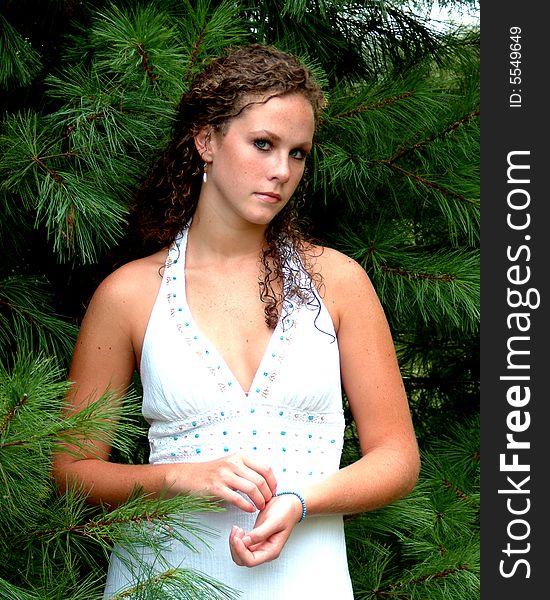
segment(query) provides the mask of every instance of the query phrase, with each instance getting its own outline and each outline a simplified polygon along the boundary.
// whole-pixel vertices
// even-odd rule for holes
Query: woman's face
[[[250,104],[238,117],[231,120],[223,133],[213,132],[208,140],[203,131],[196,139],[197,146],[204,160],[209,163],[207,183],[202,186],[198,209],[214,211],[213,215],[232,223],[237,221],[266,226],[286,205],[294,192],[304,172],[305,158],[311,149],[314,130],[313,110],[309,101],[300,94],[272,97],[266,102]]]

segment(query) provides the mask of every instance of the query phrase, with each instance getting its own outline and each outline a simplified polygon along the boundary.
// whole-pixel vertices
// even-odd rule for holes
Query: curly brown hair
[[[170,143],[157,160],[150,173],[135,194],[130,210],[130,226],[132,234],[140,238],[144,249],[157,250],[172,243],[178,234],[190,221],[196,210],[201,186],[202,160],[195,146],[194,137],[206,126],[223,133],[230,121],[237,116],[249,105],[260,98],[291,94],[301,94],[311,103],[316,127],[326,102],[322,91],[309,70],[294,56],[271,46],[252,44],[228,49],[220,56],[211,60],[195,78],[179,103]],[[291,200],[266,229],[266,245],[261,254],[263,278],[260,282],[260,297],[265,304],[266,323],[273,329],[276,325],[283,299],[296,296],[302,299],[311,297],[311,291],[304,290],[302,279],[295,267],[291,268],[291,259],[288,248],[294,248],[304,262],[306,241],[298,220],[295,202]],[[277,294],[273,285],[277,281],[283,282],[282,294]],[[288,280],[289,269],[293,276]]]

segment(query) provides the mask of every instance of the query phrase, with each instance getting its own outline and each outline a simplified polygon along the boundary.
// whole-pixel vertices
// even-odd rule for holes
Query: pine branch
[[[240,4],[227,0],[217,3],[213,3],[208,0],[199,0],[195,2],[183,0],[176,24],[185,50],[185,66],[183,81],[187,84],[202,67],[204,61],[219,54],[226,47],[245,43],[249,35],[247,24],[240,18],[242,8]]]
[[[7,89],[17,87],[21,87],[29,85],[38,74],[42,66],[40,54],[33,48],[28,39],[24,39],[12,25],[0,13],[0,87]]]
[[[139,597],[145,592],[146,596],[156,600],[168,600],[175,597],[185,600],[195,600],[199,598],[203,600],[232,600],[238,596],[239,592],[219,582],[208,578],[202,573],[189,569],[181,569],[169,568],[162,572],[150,576],[143,581],[111,597],[110,600],[123,600],[128,598]]]
[[[409,146],[405,143],[396,153],[392,158],[388,159],[387,163],[392,164],[409,154],[420,150],[435,141],[443,139],[471,121],[480,115],[480,110],[475,110],[463,116],[442,130],[431,135],[424,140],[415,143]]]
[[[4,579],[0,578],[0,600],[44,600],[41,596],[27,591],[17,586],[10,583]]]
[[[106,176],[109,170],[99,168],[96,157],[90,158],[91,165],[97,168],[92,171],[82,171],[87,167],[78,151],[66,152],[61,150],[62,137],[57,135],[33,114],[15,115],[7,121],[4,138],[4,153],[0,162],[5,173],[4,185],[10,192],[21,196],[27,209],[35,212],[36,223],[44,222],[49,235],[53,237],[53,248],[65,259],[79,252],[84,262],[93,262],[101,250],[113,244],[121,235],[127,209],[122,205],[123,196],[121,183],[113,175],[110,181]],[[87,157],[92,157],[94,148],[88,148]],[[73,165],[67,161],[74,157],[76,161]],[[96,226],[97,216],[101,227]],[[46,155],[57,157],[45,159]]]
[[[100,441],[112,445],[122,452],[129,452],[132,438],[144,434],[143,428],[134,422],[134,416],[139,413],[140,400],[130,391],[122,399],[120,392],[106,391],[99,399],[90,403],[77,413],[62,418],[60,412],[69,383],[65,379],[61,370],[53,360],[41,357],[35,358],[27,356],[16,360],[13,371],[9,372],[0,365],[0,418],[3,426],[0,432],[0,447],[3,451],[1,460],[6,473],[12,473],[16,477],[28,470],[29,452],[36,455],[37,465],[49,464],[51,452],[62,449],[79,456],[83,453],[93,452],[95,442]]]
[[[418,222],[420,214],[430,231],[434,231],[433,219],[443,217],[454,244],[459,246],[464,238],[473,246],[479,238],[479,194],[478,171],[475,160],[479,153],[479,124],[479,99],[475,89],[477,80],[474,56],[464,57],[464,65],[457,65],[458,60],[452,55],[436,77],[428,76],[430,65],[422,64],[405,76],[368,80],[350,90],[343,86],[333,89],[330,95],[329,109],[313,153],[315,166],[313,186],[322,195],[325,205],[333,204],[349,213],[356,222],[358,207],[365,220],[376,218],[381,211],[389,212],[388,202],[406,219]],[[457,88],[448,91],[449,70],[460,66]]]
[[[102,12],[98,11],[93,20],[90,32],[90,39],[94,52],[94,61],[99,71],[116,73],[118,81],[125,85],[138,86],[145,80],[161,97],[170,98],[174,103],[183,91],[181,79],[177,76],[183,72],[184,58],[177,39],[176,34],[167,14],[154,5],[148,4],[134,8],[122,9],[114,5]]]
[[[48,545],[58,540],[62,541],[70,538],[91,540],[98,543],[108,551],[114,542],[126,547],[136,545],[160,549],[176,540],[181,543],[191,552],[199,552],[198,546],[191,540],[191,536],[208,548],[208,537],[217,535],[215,531],[201,524],[193,518],[193,512],[216,512],[223,510],[218,503],[204,498],[189,496],[180,496],[168,499],[149,498],[138,490],[127,502],[110,511],[103,509],[97,515],[98,509],[92,509],[85,504],[85,496],[81,494],[78,488],[73,488],[56,501],[58,507],[50,512],[54,520],[41,524],[33,534]],[[57,516],[61,512],[64,516],[60,522]]]
[[[170,570],[162,556],[166,545],[181,544],[190,552],[208,551],[208,537],[216,534],[213,530],[205,527],[193,518],[193,512],[215,511],[222,510],[219,505],[206,499],[187,496],[182,496],[169,499],[153,499],[136,493],[133,498],[110,512],[104,508],[87,505],[84,497],[77,488],[70,488],[65,495],[58,497],[43,509],[40,521],[26,533],[27,538],[49,552],[48,559],[42,569],[51,573],[63,566],[83,561],[93,568],[97,561],[98,552],[106,556],[112,551],[126,553],[126,561],[130,556],[138,582],[133,590],[159,598],[170,591],[180,597],[196,597],[191,594],[203,590],[208,598],[224,597],[226,588],[201,574],[188,570]],[[149,564],[146,557],[152,553],[155,557],[153,564]],[[166,575],[162,574],[163,569],[168,569]]]
[[[410,244],[412,234],[405,226],[390,232],[382,227],[361,234],[348,230],[339,237],[338,245],[342,250],[360,263],[370,275],[383,304],[388,308],[388,314],[393,326],[405,322],[419,322],[445,330],[450,328],[465,332],[477,330],[479,318],[479,254],[478,250],[442,249],[435,251],[431,247],[424,248]]]
[[[22,407],[26,404],[28,400],[28,394],[23,394],[18,402],[15,403],[7,412],[0,423],[0,438],[4,436],[8,428],[10,423],[14,420],[17,414]]]
[[[367,111],[380,109],[409,98],[414,95],[415,91],[413,90],[408,90],[397,96],[384,99],[385,100],[371,104],[362,105],[342,113],[333,115],[333,119],[348,119]]]
[[[400,593],[401,588],[406,588],[417,587],[429,581],[444,579],[459,572],[469,570],[468,565],[458,565],[458,567],[446,569],[442,571],[419,577],[415,579],[411,579],[405,582],[398,582],[387,585],[372,591],[373,597],[379,597],[402,598],[406,600],[410,597],[410,592],[407,590]]]
[[[54,313],[51,304],[51,295],[43,278],[29,276],[15,275],[0,281],[0,339],[2,343],[2,351],[0,351],[0,362],[7,363],[16,351],[22,353],[35,351],[58,355],[66,358],[70,357],[78,329]]]
[[[99,151],[105,154],[104,164],[108,164],[108,158],[131,148],[133,152],[139,152],[146,148],[157,148],[159,142],[158,137],[163,135],[173,119],[173,104],[159,96],[149,89],[125,84],[113,73],[100,71],[95,61],[90,68],[84,68],[80,65],[68,67],[61,75],[49,75],[46,79],[48,96],[61,100],[65,104],[49,116],[51,122],[69,138],[70,145],[88,158]]]
[[[164,544],[174,539],[192,551],[198,552],[199,548],[195,541],[207,546],[207,539],[213,532],[193,519],[193,512],[220,510],[218,505],[206,499],[190,497],[178,497],[171,499],[149,499],[137,493],[126,503],[110,511],[86,504],[86,497],[75,488],[56,499],[50,472],[52,451],[62,449],[76,453],[90,451],[91,440],[102,440],[122,450],[126,450],[130,438],[143,432],[132,423],[139,403],[127,395],[124,402],[114,402],[112,395],[107,394],[75,415],[60,419],[59,412],[68,384],[51,359],[34,360],[27,357],[17,361],[13,372],[0,370],[0,490],[6,510],[0,518],[0,558],[14,551],[23,562],[27,560],[27,576],[32,579],[35,575],[46,586],[60,588],[65,599],[67,586],[74,590],[75,582],[55,580],[55,572],[73,573],[76,564],[85,564],[91,569],[97,569],[98,556],[108,553],[113,543],[146,546],[160,551]],[[186,572],[173,578],[174,589],[206,590],[211,585],[213,599],[220,589],[199,575]],[[10,534],[17,530],[17,550]],[[76,596],[87,597],[82,586]],[[181,514],[185,514],[185,528],[181,528]],[[68,449],[67,444],[73,444],[73,450]],[[116,433],[112,426],[117,421]]]
[[[467,203],[477,207],[477,203],[475,200],[469,199],[449,189],[443,187],[434,182],[429,181],[428,179],[416,173],[411,172],[396,164],[393,159],[383,159],[376,161],[380,164],[387,166],[391,169],[410,180],[448,197],[463,203]]]
[[[36,112],[26,111],[4,118],[2,125],[2,132],[0,136],[0,173],[2,180],[2,188],[10,192],[19,194],[27,209],[33,209],[32,198],[36,190],[34,183],[30,181],[32,178],[34,165],[32,157],[41,155],[39,148],[44,142],[45,137],[39,130],[39,117]]]

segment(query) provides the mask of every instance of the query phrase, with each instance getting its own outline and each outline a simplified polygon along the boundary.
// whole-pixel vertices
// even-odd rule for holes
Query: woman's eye
[[[271,148],[271,143],[267,140],[260,139],[254,141],[255,146],[260,150],[265,151],[269,150],[270,146]]]
[[[306,157],[307,153],[302,149],[295,149],[290,152],[290,156],[293,158],[300,160],[304,160]]]

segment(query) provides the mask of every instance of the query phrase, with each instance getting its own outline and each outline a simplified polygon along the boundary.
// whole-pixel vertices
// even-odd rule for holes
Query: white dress
[[[293,490],[299,492],[309,484],[323,479],[339,469],[344,429],[338,347],[331,318],[320,298],[316,294],[314,302],[301,303],[296,299],[286,300],[286,320],[281,318],[273,333],[248,393],[243,390],[216,349],[201,332],[194,321],[186,301],[185,278],[185,259],[188,229],[184,230],[169,250],[160,290],[152,311],[144,339],[141,364],[143,391],[143,414],[149,423],[150,463],[209,461],[233,453],[249,454],[270,464],[277,480],[277,491]],[[175,541],[164,557],[172,566],[198,570],[240,592],[233,597],[245,600],[282,600],[299,598],[321,600],[345,600],[353,598],[341,515],[309,516],[295,527],[278,559],[253,568],[237,566],[231,559],[228,538],[234,523],[248,532],[257,517],[226,504],[226,510],[218,513],[194,513],[193,518],[218,531],[220,535],[210,540],[211,550],[199,545],[200,552],[194,554]],[[130,571],[117,555],[125,550],[118,548],[111,558],[104,599],[132,584]]]

